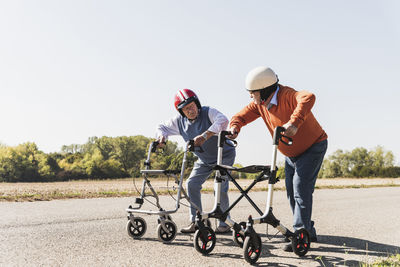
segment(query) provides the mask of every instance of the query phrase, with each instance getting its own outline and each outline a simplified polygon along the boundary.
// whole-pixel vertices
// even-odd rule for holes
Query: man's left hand
[[[206,140],[202,135],[200,135],[196,136],[193,140],[194,140],[194,146],[199,146],[203,145]]]
[[[288,122],[288,123],[282,126],[285,128],[284,135],[289,136],[287,137],[291,137],[294,136],[297,132],[297,127]]]

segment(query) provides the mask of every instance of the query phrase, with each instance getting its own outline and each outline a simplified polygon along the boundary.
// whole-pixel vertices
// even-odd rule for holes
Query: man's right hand
[[[227,135],[228,138],[233,139],[237,138],[239,131],[236,127],[232,127],[227,131],[229,131],[233,134],[229,135]]]
[[[162,136],[160,136],[157,141],[160,143],[158,145],[157,148],[164,148],[166,143],[166,137]]]

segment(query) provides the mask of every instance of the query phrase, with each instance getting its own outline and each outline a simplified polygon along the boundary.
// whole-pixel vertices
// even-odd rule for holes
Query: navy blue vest
[[[195,121],[191,122],[186,117],[180,116],[178,120],[178,125],[180,134],[186,142],[193,139],[197,136],[205,132],[212,124],[210,120],[208,115],[209,107],[204,106],[199,110],[199,114]],[[210,164],[216,164],[217,160],[217,155],[218,149],[217,145],[218,141],[218,136],[211,136],[202,146],[204,152],[201,153],[196,151],[195,154],[203,163]],[[223,148],[223,158],[230,156],[235,153],[235,148],[231,146],[225,144]]]

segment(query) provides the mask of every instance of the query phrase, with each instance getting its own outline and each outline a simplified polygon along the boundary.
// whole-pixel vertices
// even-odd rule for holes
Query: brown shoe
[[[194,233],[196,231],[196,227],[195,222],[191,222],[187,227],[181,229],[181,233]]]

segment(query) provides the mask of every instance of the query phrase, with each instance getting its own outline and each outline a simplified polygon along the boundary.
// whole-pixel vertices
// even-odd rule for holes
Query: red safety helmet
[[[181,89],[183,90],[178,90],[178,91],[175,96],[174,101],[175,108],[179,111],[181,115],[185,117],[184,112],[183,114],[182,108],[188,104],[194,101],[199,109],[201,108],[201,105],[197,96],[192,90],[188,89]]]

